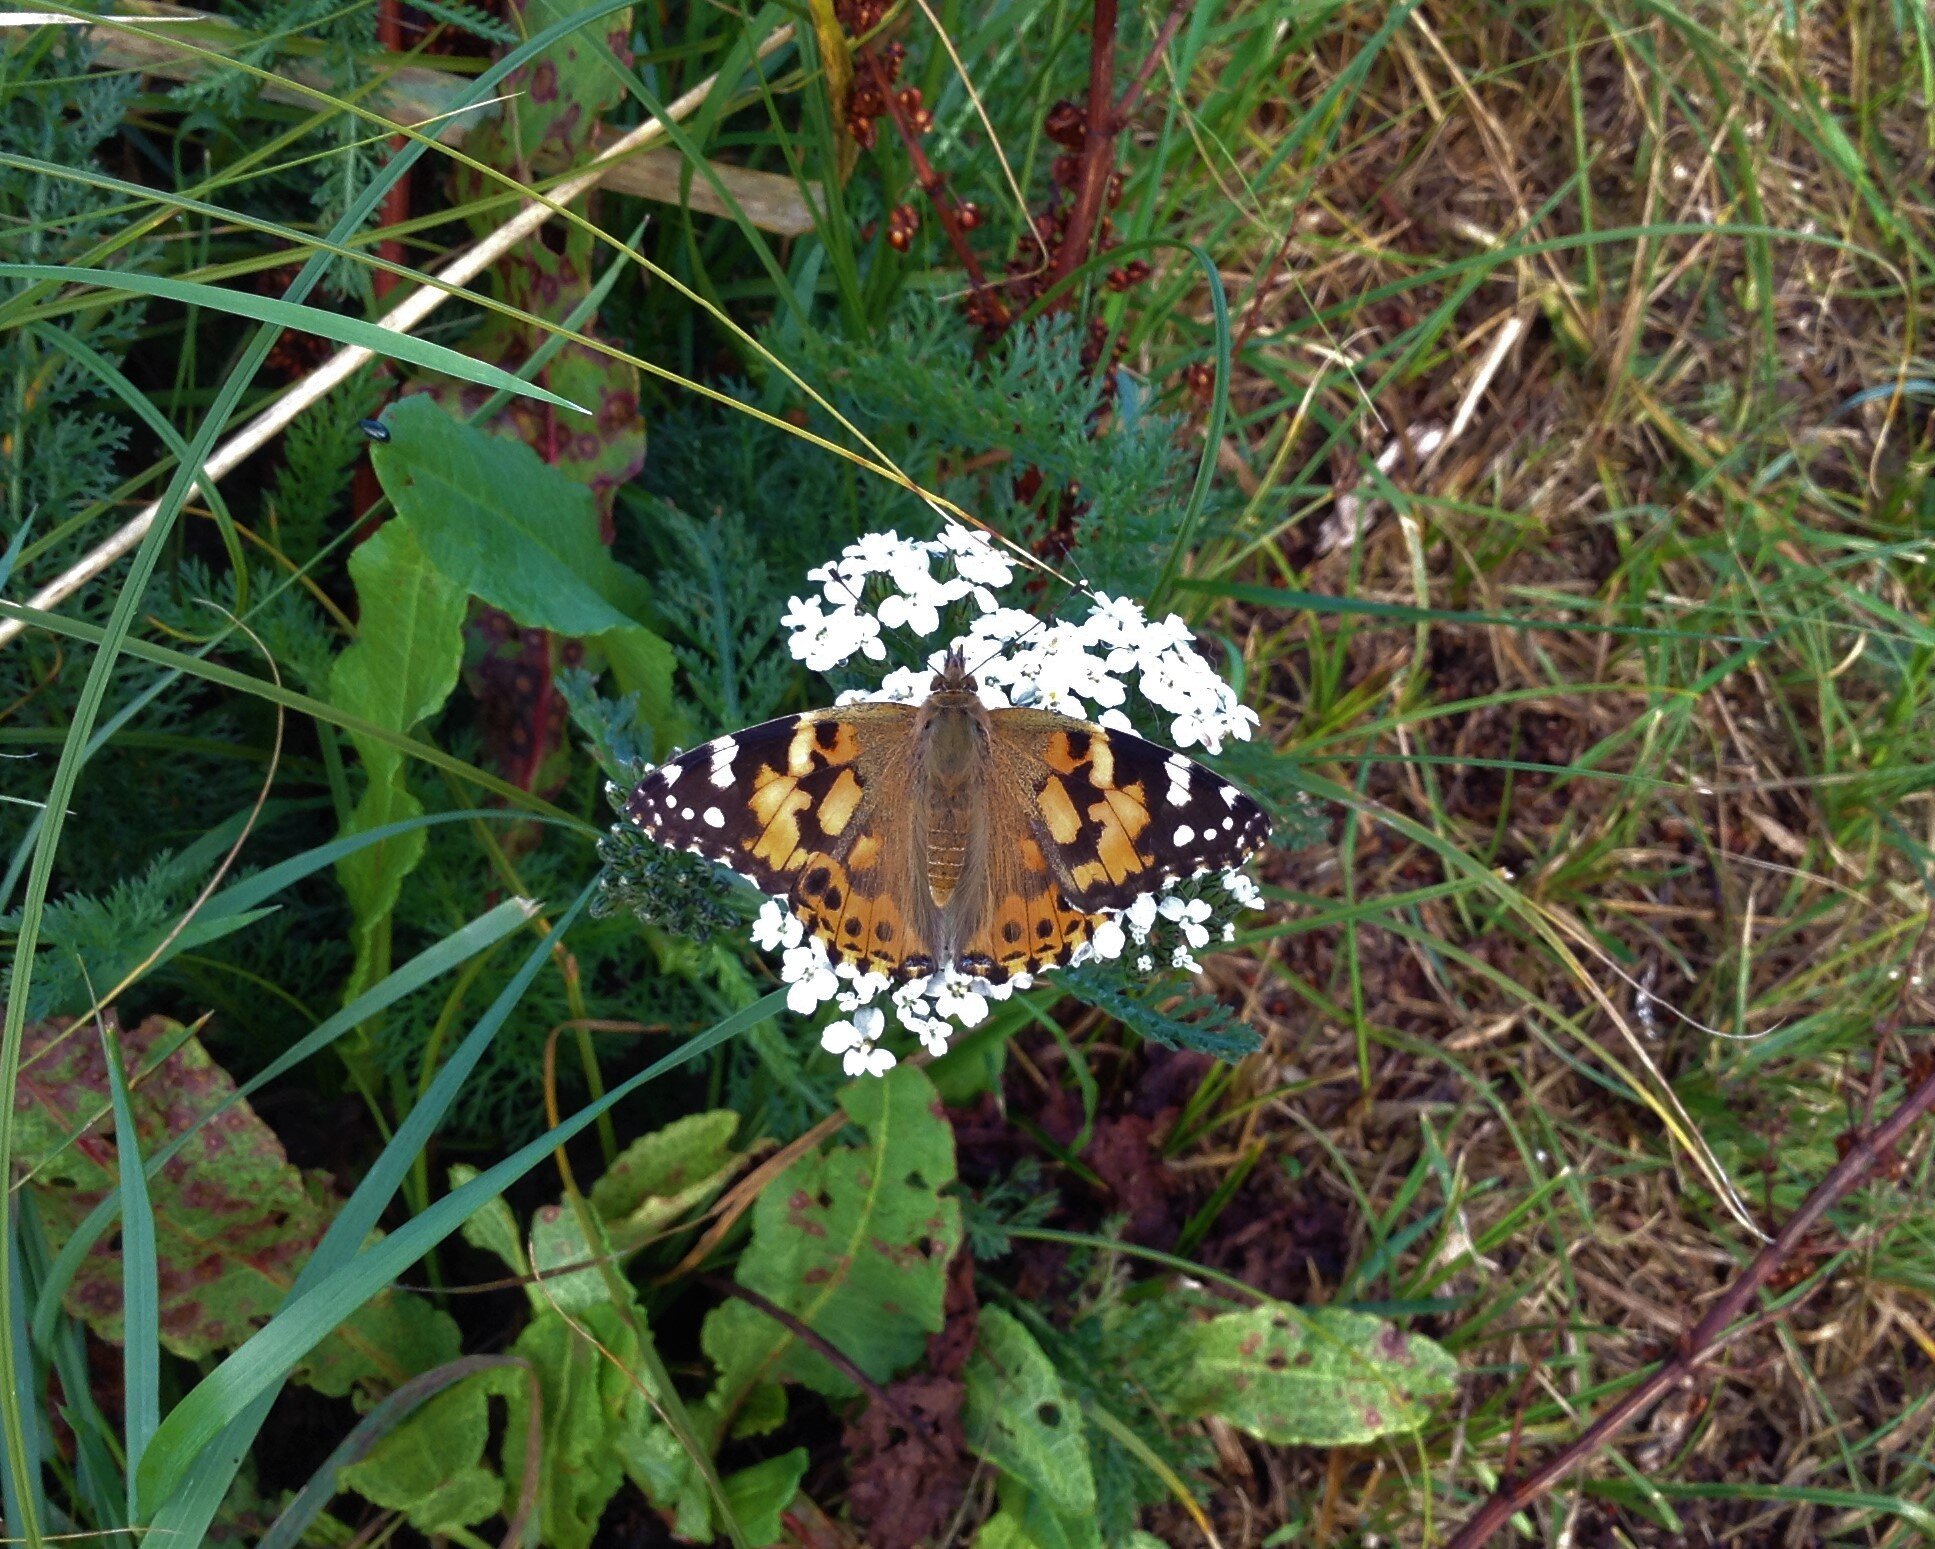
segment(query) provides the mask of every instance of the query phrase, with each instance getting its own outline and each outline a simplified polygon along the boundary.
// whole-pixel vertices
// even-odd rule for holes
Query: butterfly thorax
[[[919,850],[924,858],[928,891],[936,907],[944,907],[955,892],[972,855],[978,853],[986,806],[990,722],[987,710],[973,690],[950,685],[934,691],[921,707],[916,724],[919,775],[914,792],[913,828]]]

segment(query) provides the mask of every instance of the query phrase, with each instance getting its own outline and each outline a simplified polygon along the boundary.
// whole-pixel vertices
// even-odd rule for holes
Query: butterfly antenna
[[[999,649],[992,651],[975,663],[971,670],[976,673],[989,662],[1026,642],[1033,634],[1050,626],[1058,621],[1069,599],[1076,594],[1093,597],[1095,593],[1071,548],[1062,558],[1063,562],[1077,574],[1078,580],[1071,582],[1062,577],[1067,588],[1058,602],[1045,616],[1038,618],[1031,627]],[[1047,571],[1051,575],[1057,574],[1051,569]]]

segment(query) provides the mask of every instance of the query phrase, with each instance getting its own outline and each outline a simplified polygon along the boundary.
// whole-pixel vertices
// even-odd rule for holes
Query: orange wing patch
[[[999,983],[1019,973],[1034,974],[1063,964],[1092,931],[1094,917],[1068,904],[1039,842],[1024,835],[1011,844],[996,843],[987,913],[960,951],[957,962],[964,971]]]
[[[1201,764],[1131,734],[1080,724],[1037,710],[1016,707],[990,713],[996,741],[1010,749],[1009,778],[1020,783],[1023,764],[1031,770],[1017,796],[1070,910],[1087,915],[1129,906],[1139,895],[1157,892],[1169,881],[1239,864],[1268,839],[1269,818],[1251,797]]]
[[[1115,785],[1116,761],[1108,735],[1084,730],[1056,730],[1046,739],[1041,756],[1050,771],[1036,795],[1036,807],[1049,836],[1062,851],[1068,863],[1070,881],[1078,896],[1101,884],[1118,888],[1149,868],[1154,858],[1137,844],[1151,823],[1142,781],[1119,787]]]
[[[845,862],[824,852],[807,855],[793,890],[792,906],[796,917],[826,944],[833,959],[898,978],[920,978],[934,971],[936,963],[933,947],[884,883],[879,864],[880,837],[869,833],[857,839]]]

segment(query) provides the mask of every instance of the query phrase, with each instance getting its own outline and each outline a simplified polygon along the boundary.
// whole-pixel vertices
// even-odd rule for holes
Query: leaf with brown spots
[[[1429,1414],[1429,1401],[1454,1391],[1459,1370],[1455,1359],[1429,1339],[1404,1333],[1382,1318],[1339,1308],[1304,1309],[1268,1302],[1251,1310],[1217,1316],[1188,1330],[1187,1366],[1166,1395],[1177,1412],[1187,1415],[1215,1415],[1266,1442],[1282,1445],[1344,1446],[1416,1429]]]
[[[1064,1387],[1056,1367],[1024,1324],[998,1307],[986,1307],[980,1313],[980,1344],[966,1372],[968,1396],[965,1420],[969,1444],[1014,1484],[1056,1516],[1087,1523],[1092,1538],[1097,1496],[1080,1406]]]
[[[146,1072],[129,1092],[141,1155],[149,1156],[200,1123],[198,1135],[147,1181],[156,1227],[161,1341],[175,1354],[196,1360],[238,1346],[276,1311],[341,1204],[322,1174],[304,1174],[290,1163],[280,1141],[244,1101],[208,1118],[234,1096],[234,1082],[183,1027],[157,1016],[122,1034],[130,1073]],[[113,1131],[103,1045],[92,1024],[45,1023],[28,1026],[16,1094],[16,1180],[33,1196],[53,1249],[57,1251],[100,1200],[118,1188],[122,1138]],[[305,1360],[296,1377],[326,1393],[379,1395],[459,1353],[453,1320],[418,1296],[391,1289],[361,1306]],[[104,1340],[122,1338],[122,1269],[119,1249],[103,1240],[85,1257],[65,1297],[65,1306]]]
[[[926,1074],[904,1065],[885,1078],[856,1081],[841,1092],[840,1103],[864,1138],[859,1145],[835,1143],[803,1156],[763,1193],[753,1211],[752,1239],[736,1270],[737,1281],[772,1301],[838,1350],[871,1380],[886,1381],[921,1357],[927,1337],[942,1329],[948,1265],[962,1236],[959,1205],[939,1192],[956,1177],[952,1138]],[[836,1398],[856,1393],[854,1382],[786,1328],[745,1302],[733,1300],[713,1310],[703,1326],[702,1345],[719,1370],[719,1383],[705,1403],[704,1419],[721,1436],[750,1395],[765,1383],[794,1380]]]

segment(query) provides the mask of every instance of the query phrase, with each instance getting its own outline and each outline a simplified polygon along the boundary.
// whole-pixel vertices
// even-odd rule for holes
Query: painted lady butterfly
[[[788,904],[834,958],[905,982],[945,968],[994,983],[1066,964],[1105,915],[1181,877],[1235,867],[1267,841],[1270,824],[1257,802],[1198,763],[1145,740],[1041,709],[985,707],[958,651],[950,655],[924,703],[860,703],[776,719],[707,743],[653,770],[630,794],[627,813],[650,837],[725,865]]]

